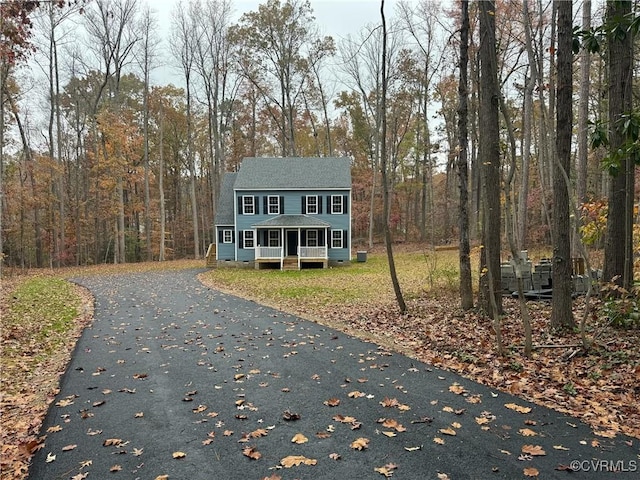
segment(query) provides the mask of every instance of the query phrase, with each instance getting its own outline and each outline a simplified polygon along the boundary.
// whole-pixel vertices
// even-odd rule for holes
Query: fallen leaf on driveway
[[[71,444],[73,445],[67,445],[63,447],[62,446],[62,451],[70,451],[78,447],[77,446],[76,444],[75,444]]]
[[[531,407],[527,407],[518,405],[514,403],[507,403],[509,404],[505,404],[505,407],[523,414],[531,412]]]
[[[243,449],[242,453],[249,458],[256,460],[260,459],[262,455],[254,446],[248,446]]]
[[[288,456],[280,460],[280,464],[286,468],[290,468],[294,466],[298,466],[302,464],[307,465],[316,465],[318,460],[314,459],[308,458],[304,456]]]
[[[369,439],[363,437],[359,437],[359,438],[352,442],[350,445],[352,449],[361,450],[368,448],[369,440]]]
[[[536,477],[539,475],[539,471],[536,468],[532,467],[527,467],[529,468],[525,468],[523,472],[525,476],[530,477]]]
[[[391,477],[393,475],[393,471],[397,468],[397,464],[388,463],[390,464],[384,465],[386,466],[374,468],[374,470],[382,475],[387,478]]]
[[[522,448],[522,453],[528,454],[532,456],[542,456],[546,455],[546,453],[541,446],[537,445],[536,446],[532,445],[524,445]]]
[[[308,438],[301,433],[297,433],[292,439],[291,441],[292,443],[301,444],[308,442]]]
[[[186,457],[186,453],[179,451],[175,451],[177,452],[173,452],[172,457],[175,459],[181,459]]]

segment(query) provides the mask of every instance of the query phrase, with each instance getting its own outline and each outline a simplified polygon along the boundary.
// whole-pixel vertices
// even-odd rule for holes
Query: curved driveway
[[[85,330],[44,424],[45,446],[35,455],[29,479],[89,479],[319,479],[393,478],[402,479],[520,479],[539,472],[539,479],[563,478],[638,479],[638,440],[619,436],[612,439],[597,436],[578,420],[491,389],[325,327],[240,298],[208,289],[197,280],[198,270],[157,272],[82,278],[77,281],[92,290],[96,304],[94,324]]]

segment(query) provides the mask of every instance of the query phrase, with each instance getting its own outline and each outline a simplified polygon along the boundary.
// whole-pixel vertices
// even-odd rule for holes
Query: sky
[[[342,39],[350,35],[355,36],[366,24],[380,24],[380,0],[310,0],[320,34],[324,36],[332,36],[337,44]],[[180,1],[176,0],[141,0],[149,5],[156,14],[162,39],[168,39],[171,28],[172,15]],[[151,77],[152,83],[161,84],[172,83],[177,86],[182,84],[182,74],[175,68],[169,68],[165,65],[153,71]],[[232,0],[234,15],[233,21],[237,22],[243,13],[257,10],[259,5],[268,0]],[[387,19],[391,18],[398,0],[385,0],[385,13]],[[168,48],[165,42],[164,48],[166,49],[165,62],[170,62]],[[189,0],[182,0],[182,4],[189,3]]]

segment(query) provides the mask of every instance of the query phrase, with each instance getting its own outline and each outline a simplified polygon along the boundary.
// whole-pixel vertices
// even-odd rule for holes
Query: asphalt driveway
[[[203,286],[196,277],[199,271],[189,270],[78,278],[95,296],[95,321],[83,334],[43,426],[46,444],[34,457],[29,479],[260,479],[353,479],[360,478],[443,479],[597,478],[640,479],[639,440],[621,436],[610,438],[598,436],[579,420],[524,401],[320,325]]]

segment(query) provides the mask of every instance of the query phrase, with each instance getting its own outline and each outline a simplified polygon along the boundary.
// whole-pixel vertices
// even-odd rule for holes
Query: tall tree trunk
[[[159,261],[165,261],[165,247],[166,225],[165,195],[164,188],[164,112],[161,106],[160,118],[159,137],[159,168],[158,179],[160,218]]]
[[[588,48],[582,48],[580,52],[580,73],[579,96],[578,119],[577,148],[577,172],[576,193],[578,205],[587,202],[587,179],[588,157],[588,121],[590,84],[590,68],[591,56]],[[585,32],[591,29],[591,0],[584,0],[582,6],[582,28]]]
[[[568,179],[571,165],[572,115],[572,44],[573,40],[572,21],[572,2],[555,0],[557,11],[558,38],[557,61],[557,80],[556,149],[553,177],[553,190],[554,198],[553,221],[554,242],[553,246],[552,303],[551,324],[553,328],[570,328],[576,325],[572,313],[572,280],[570,208]]]
[[[469,22],[468,0],[461,0],[460,61],[460,75],[458,89],[459,104],[458,109],[458,119],[459,149],[457,161],[459,184],[459,252],[460,278],[460,291],[461,307],[465,310],[473,309],[473,297],[470,254],[469,222],[468,177],[468,50]]]
[[[632,34],[628,26],[628,17],[631,12],[631,0],[607,1],[607,20],[611,25],[611,30],[607,36],[609,71],[609,130],[610,156],[615,156],[629,139],[623,130],[621,119],[632,111],[632,57],[633,41]],[[612,281],[629,290],[633,281],[632,223],[633,219],[634,170],[633,159],[626,155],[615,159],[619,164],[614,176],[610,180],[606,239],[603,276],[605,281]]]
[[[480,306],[490,317],[497,321],[502,312],[501,275],[500,266],[501,240],[500,171],[500,144],[498,114],[500,92],[497,80],[497,60],[495,34],[495,0],[479,2],[480,12],[480,113],[479,117],[482,127],[479,132],[479,160],[484,188],[483,201],[483,240],[485,264],[481,264],[480,287]],[[500,330],[498,326],[495,331],[499,336]],[[502,344],[498,341],[500,350]]]
[[[381,104],[381,160],[381,173],[382,177],[384,230],[386,249],[390,272],[391,280],[400,312],[404,314],[407,310],[397,276],[392,247],[392,241],[389,223],[387,220],[390,211],[389,188],[387,169],[387,157],[386,134],[387,125],[386,118],[387,72],[386,74],[387,48],[387,33],[385,16],[384,11],[384,0],[381,0],[380,10],[382,26],[382,56],[381,61],[382,65],[381,72],[382,79]]]

